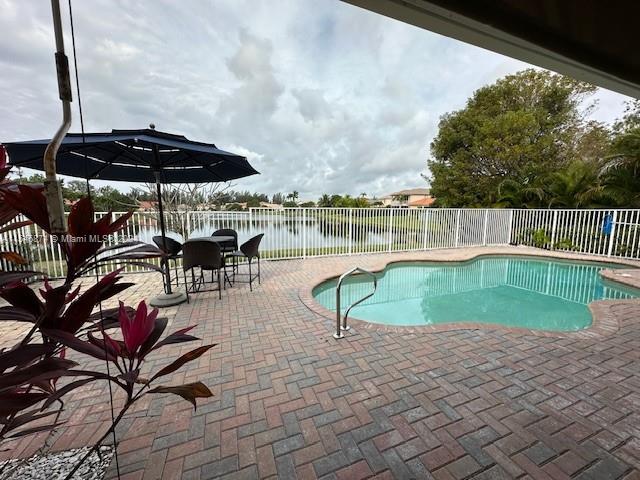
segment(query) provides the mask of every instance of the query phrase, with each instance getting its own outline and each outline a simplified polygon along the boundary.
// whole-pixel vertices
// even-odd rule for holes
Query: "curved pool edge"
[[[400,252],[372,254],[366,264],[359,263],[355,256],[353,266],[360,266],[377,274],[396,263],[419,262],[444,263],[462,263],[475,260],[481,257],[500,256],[565,260],[594,263],[598,264],[627,266],[631,269],[640,269],[640,261],[606,257],[596,257],[568,252],[558,252],[526,247],[510,247],[470,247],[466,249],[449,249],[414,252]],[[499,324],[472,322],[460,322],[445,324],[413,326],[391,326],[349,317],[349,325],[357,330],[362,329],[370,331],[401,334],[434,333],[448,332],[460,330],[475,330],[496,331],[546,337],[569,338],[586,338],[603,335],[611,335],[619,330],[619,324],[611,309],[620,305],[637,304],[640,299],[630,300],[600,300],[590,303],[588,307],[592,317],[591,325],[578,331],[563,331],[539,330],[506,326]],[[313,290],[322,283],[340,276],[344,271],[336,271],[317,274],[309,283],[298,290],[298,298],[308,309],[322,317],[329,319],[335,324],[336,317],[334,312],[321,305],[313,295]],[[600,273],[606,280],[640,290],[640,282],[616,275],[614,270],[604,269]]]

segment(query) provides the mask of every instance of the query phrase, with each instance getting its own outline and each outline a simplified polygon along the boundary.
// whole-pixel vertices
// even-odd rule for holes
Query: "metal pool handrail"
[[[351,309],[365,300],[371,297],[376,292],[377,286],[377,277],[371,272],[359,267],[354,267],[340,276],[337,283],[336,290],[336,332],[333,336],[337,339],[341,339],[345,336],[343,332],[348,330],[351,328],[347,324],[347,318]],[[350,305],[346,311],[341,323],[341,295],[340,295],[342,283],[345,278],[356,272],[367,274],[373,278],[373,288],[372,292]]]

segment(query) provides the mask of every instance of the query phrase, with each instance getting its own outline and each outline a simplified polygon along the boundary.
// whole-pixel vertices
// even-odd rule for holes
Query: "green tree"
[[[602,180],[606,192],[620,207],[640,207],[640,100],[636,100],[628,104],[627,111],[623,119],[616,123],[614,127],[614,136],[611,149],[612,153],[607,159],[603,169]]]
[[[583,118],[590,111],[590,107],[582,108],[585,98],[595,91],[594,86],[553,73],[530,69],[506,77],[476,91],[468,101],[464,109],[444,115],[440,121],[438,134],[431,145],[432,158],[428,163],[431,173],[431,191],[441,206],[488,206],[498,203],[501,197],[500,186],[504,188],[508,181],[525,184],[552,171],[558,171],[578,158],[580,143],[579,138],[588,127]]]
[[[299,196],[299,192],[298,191],[294,191],[290,193],[289,193],[286,198],[289,200],[289,203],[297,204],[297,201]]]
[[[320,198],[317,203],[318,207],[331,207],[331,197],[327,194],[323,194]]]
[[[603,202],[603,189],[600,183],[598,166],[592,163],[579,160],[575,160],[565,168],[550,174],[547,180],[547,195],[550,208],[589,208],[601,206]]]

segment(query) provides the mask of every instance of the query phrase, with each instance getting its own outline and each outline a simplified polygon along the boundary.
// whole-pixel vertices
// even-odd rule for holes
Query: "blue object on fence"
[[[604,218],[602,229],[603,234],[606,235],[610,235],[612,231],[613,223],[613,218],[611,214],[606,214]]]

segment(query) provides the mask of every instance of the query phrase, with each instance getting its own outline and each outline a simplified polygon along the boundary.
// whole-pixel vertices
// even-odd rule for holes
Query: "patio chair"
[[[226,228],[222,228],[224,229],[219,229],[213,232],[212,236],[230,236],[234,237],[234,241],[218,242],[219,246],[220,244],[222,254],[224,255],[238,251],[238,233],[234,229]],[[232,271],[237,272],[237,264],[235,256],[233,260]]]
[[[257,278],[260,285],[260,261],[259,246],[264,234],[260,234],[253,237],[240,246],[239,250],[226,255],[225,258],[233,258],[237,266],[237,270],[239,270],[240,265],[236,260],[246,258],[248,266],[248,274],[244,273],[240,274],[239,271],[234,271],[233,274],[234,284],[236,275],[244,275],[248,275],[248,281],[242,282],[240,283],[249,283],[251,292],[252,290],[252,283],[255,278]],[[257,272],[254,276],[252,272],[252,261],[257,258]]]
[[[187,301],[189,303],[189,293],[196,293],[210,291],[218,291],[220,300],[222,297],[222,290],[224,289],[223,274],[226,278],[225,261],[221,253],[220,248],[216,243],[204,240],[199,241],[195,240],[187,242],[183,245],[183,271]],[[216,283],[218,288],[206,290],[202,287],[207,283],[204,277],[204,271],[212,271],[212,280],[210,283]],[[187,282],[187,272],[191,270],[191,282]],[[194,268],[199,268],[199,274],[196,278]],[[215,282],[213,272],[217,272],[217,279]]]
[[[182,258],[182,254],[180,253],[183,247],[182,243],[171,238],[165,237],[165,243],[163,243],[163,236],[154,236],[153,241],[160,250],[166,254],[166,257],[162,260],[168,270],[170,268],[169,261],[173,260],[175,269],[175,274],[176,286],[180,285],[179,284],[178,263],[178,259]],[[164,280],[166,283],[166,275]]]

